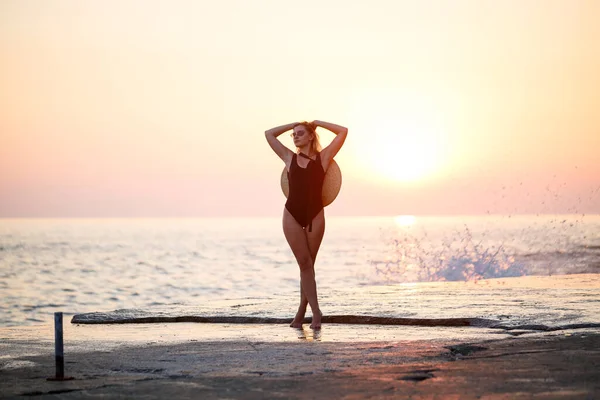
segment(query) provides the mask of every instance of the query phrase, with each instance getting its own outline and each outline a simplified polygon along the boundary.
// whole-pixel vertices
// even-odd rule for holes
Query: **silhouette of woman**
[[[314,268],[317,255],[325,230],[325,220],[322,199],[322,188],[325,174],[331,162],[342,146],[346,138],[348,129],[335,124],[316,120],[312,122],[299,122],[287,124],[270,129],[265,132],[266,139],[273,150],[284,162],[288,172],[289,188],[289,195],[283,211],[283,229],[285,237],[296,259],[300,269],[300,306],[290,326],[301,329],[308,303],[310,304],[312,315],[311,329],[320,329],[322,315],[318,302]],[[317,126],[333,132],[336,136],[328,146],[321,150],[318,135],[316,131]],[[282,144],[277,138],[287,130],[292,130],[292,138],[297,149],[296,154]]]

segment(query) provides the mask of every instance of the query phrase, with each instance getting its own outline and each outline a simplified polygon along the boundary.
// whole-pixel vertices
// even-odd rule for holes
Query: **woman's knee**
[[[305,257],[303,257],[297,260],[299,266],[301,271],[308,271],[313,269],[314,268],[314,264],[312,258],[309,256]]]

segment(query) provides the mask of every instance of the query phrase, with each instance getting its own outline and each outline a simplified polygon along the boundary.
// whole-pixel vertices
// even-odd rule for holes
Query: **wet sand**
[[[285,326],[197,324],[155,324],[120,326],[75,326],[65,323],[65,374],[76,378],[72,381],[54,382],[45,379],[54,375],[53,339],[51,326],[0,328],[0,393],[3,398],[35,396],[39,398],[85,398],[89,397],[162,399],[167,398],[239,399],[290,398],[487,398],[591,399],[600,398],[600,330],[586,329],[534,334],[500,334],[476,328],[441,328],[328,325],[318,334],[309,329],[297,330]]]

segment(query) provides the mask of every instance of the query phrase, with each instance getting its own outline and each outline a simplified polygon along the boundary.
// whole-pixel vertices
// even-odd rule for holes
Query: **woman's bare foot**
[[[305,316],[308,303],[304,296],[302,296],[301,301],[296,314],[291,324],[290,323],[290,327],[297,328],[302,328],[302,325],[304,321]]]
[[[304,319],[296,320],[298,319],[294,319],[290,325],[290,327],[297,328],[302,328],[303,320]]]
[[[290,327],[297,328],[302,328],[302,325],[304,320],[306,309],[304,308],[305,309],[300,308],[297,313],[290,325]]]
[[[319,311],[318,313],[314,314],[312,318],[312,322],[310,326],[311,329],[316,329],[314,330],[321,329],[321,325],[322,313]]]

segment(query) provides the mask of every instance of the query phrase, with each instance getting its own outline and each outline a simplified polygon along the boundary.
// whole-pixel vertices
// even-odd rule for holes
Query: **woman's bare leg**
[[[308,300],[302,288],[302,284],[300,281],[300,304],[298,308],[297,312],[293,320],[289,326],[296,328],[301,328],[302,326],[306,311],[308,304]]]
[[[308,304],[308,300],[302,288],[302,284],[300,282],[300,304],[298,310],[294,319],[290,325],[290,327],[301,328],[305,315]],[[316,244],[307,237],[309,245],[309,250],[310,250],[313,263],[313,274],[316,258],[318,251],[320,243]]]
[[[292,250],[300,268],[301,282],[301,297],[298,311],[291,325],[294,327],[301,327],[307,305],[310,304],[313,316],[313,322],[310,327],[317,329],[321,327],[321,314],[318,303],[314,266],[319,247],[323,237],[325,225],[323,210],[313,221],[312,232],[303,229],[285,208],[284,210],[283,225],[285,237]]]
[[[316,259],[324,233],[325,223],[323,211],[318,215],[317,215],[313,221],[313,228],[311,232],[305,230],[309,247],[309,249],[313,263],[313,276],[314,274],[314,268]],[[301,295],[299,308],[294,319],[290,325],[292,327],[301,328],[305,315],[308,304],[308,300],[302,288],[302,283],[300,283],[300,293]],[[320,312],[316,319],[320,320],[321,313]],[[320,326],[320,322],[311,325]]]
[[[325,224],[324,209],[313,219],[312,226],[312,231],[310,232],[306,231],[309,248],[313,262],[313,280],[315,276],[315,270],[314,268],[318,252],[324,236],[325,228]],[[320,308],[318,313],[313,312],[311,328],[320,329],[321,325],[321,320],[322,314]]]
[[[302,288],[302,284],[300,281],[300,304],[297,312],[295,317],[290,326],[296,328],[301,328],[305,315],[308,304],[308,300]],[[316,254],[314,259],[313,257],[313,272],[314,274],[314,269]]]

